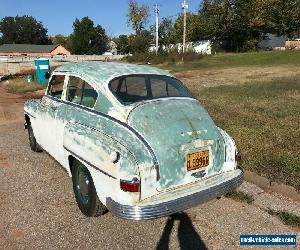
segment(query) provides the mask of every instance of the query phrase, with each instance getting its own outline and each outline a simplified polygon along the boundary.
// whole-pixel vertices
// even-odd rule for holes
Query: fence
[[[35,68],[34,64],[34,60],[37,57],[21,56],[14,56],[16,57],[8,56],[0,56],[0,76],[19,74],[25,74],[33,72]],[[51,67],[56,67],[63,64],[72,62],[95,61],[116,61],[121,59],[125,56],[121,55],[70,55],[66,56],[60,55],[58,56],[54,56],[50,58],[50,63]]]
[[[294,41],[286,41],[285,46],[287,49],[300,49],[300,41],[296,40]]]

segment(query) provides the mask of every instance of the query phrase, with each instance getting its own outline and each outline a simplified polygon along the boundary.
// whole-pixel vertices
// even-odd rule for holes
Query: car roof
[[[169,72],[153,67],[146,65],[141,65],[124,63],[102,62],[81,62],[77,63],[66,64],[56,68],[54,72],[61,72],[74,73],[82,76],[93,81],[94,83],[102,85],[108,83],[112,79],[121,76],[125,75],[142,74],[149,74],[162,75],[173,76]]]

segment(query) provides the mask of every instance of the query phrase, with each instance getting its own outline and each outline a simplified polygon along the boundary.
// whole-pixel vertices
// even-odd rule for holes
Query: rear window
[[[118,100],[125,104],[130,104],[136,102],[160,98],[175,97],[193,97],[186,87],[178,80],[174,78],[166,76],[148,75],[133,75],[129,76],[123,76],[115,79],[110,82],[110,90],[114,93]]]

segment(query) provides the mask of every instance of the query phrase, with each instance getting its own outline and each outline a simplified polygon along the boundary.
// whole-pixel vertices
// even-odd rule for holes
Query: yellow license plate
[[[205,167],[209,165],[209,150],[205,150],[207,151],[202,151],[190,154],[187,155],[187,170],[189,171],[194,170]]]

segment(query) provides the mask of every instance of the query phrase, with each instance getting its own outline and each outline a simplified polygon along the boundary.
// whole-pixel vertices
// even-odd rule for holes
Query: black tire
[[[28,135],[30,147],[32,151],[37,152],[42,152],[42,148],[40,146],[36,141],[33,131],[32,127],[30,122],[28,122],[28,126],[27,131],[28,129]]]
[[[73,188],[77,204],[79,208],[84,215],[88,217],[96,217],[104,214],[108,209],[102,204],[97,195],[93,180],[90,173],[86,167],[79,161],[76,160],[73,162],[72,173]]]

